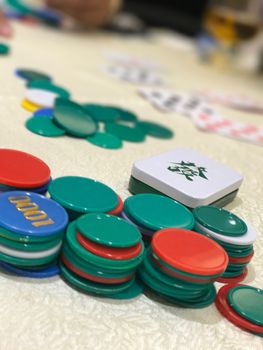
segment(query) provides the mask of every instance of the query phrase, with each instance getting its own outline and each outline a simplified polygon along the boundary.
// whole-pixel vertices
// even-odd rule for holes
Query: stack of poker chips
[[[155,232],[159,231],[159,230],[172,227],[177,228],[187,229],[191,230],[194,226],[194,219],[192,214],[186,207],[174,200],[165,196],[156,194],[140,194],[132,196],[126,199],[122,213],[122,217],[129,222],[134,224],[140,231],[146,241],[152,238]]]
[[[14,191],[21,190],[39,193],[40,194],[46,194],[49,184],[51,180],[50,175],[50,169],[47,164],[40,159],[30,154],[16,150],[10,149],[0,149],[0,161],[1,165],[0,172],[0,192]]]
[[[13,191],[0,194],[0,264],[2,268],[13,273],[21,276],[39,278],[49,277],[59,273],[59,269],[57,264],[57,260],[62,244],[63,237],[68,221],[68,216],[64,208],[54,201],[36,193],[21,191]]]
[[[142,292],[143,288],[135,279],[135,273],[138,266],[142,262],[144,251],[144,247],[140,233],[135,227],[118,217],[106,214],[86,214],[70,224],[68,228],[61,258],[61,267],[62,275],[67,282],[72,286],[84,292],[106,297],[121,299],[127,299],[135,297]]]
[[[55,179],[51,182],[48,190],[51,197],[53,199],[60,204],[67,210],[70,220],[76,220],[79,216],[90,213],[107,213],[113,215],[119,215],[121,212],[123,207],[123,203],[120,197],[108,186],[98,181],[84,177],[72,176],[66,176]]]
[[[251,286],[236,284],[237,285],[232,284],[223,286],[219,291],[216,300],[216,305],[221,314],[225,317],[236,326],[254,334],[258,335],[262,337],[263,335],[263,289],[255,288]]]
[[[226,268],[228,263],[228,256],[222,247],[212,240],[195,232],[189,230],[170,228],[161,230],[154,235],[150,247],[145,255],[145,258],[139,269],[139,275],[141,279],[148,287],[161,296],[167,299],[171,302],[179,306],[189,308],[203,308],[213,303],[216,296],[216,291],[213,282],[222,275]]]
[[[251,225],[245,223],[242,219],[230,212],[221,208],[218,208],[210,206],[201,206],[194,209],[193,213],[196,221],[195,224],[195,230],[213,239],[223,247],[229,256],[229,263],[224,275],[217,281],[224,283],[237,283],[243,280],[247,274],[247,266],[250,262],[254,253],[253,244],[256,239],[256,233],[254,229]]]

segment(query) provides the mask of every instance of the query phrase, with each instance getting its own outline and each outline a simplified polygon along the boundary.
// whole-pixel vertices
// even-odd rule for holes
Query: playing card
[[[263,104],[247,96],[239,94],[227,94],[222,92],[210,91],[203,91],[199,93],[200,96],[210,102],[220,104],[234,109],[238,109],[243,111],[259,113],[263,113]]]
[[[263,145],[263,128],[259,128],[255,126],[242,122],[229,120],[220,116],[216,114],[212,115],[212,116],[202,112],[196,114],[191,117],[195,125],[200,129],[204,131],[213,132],[225,136],[245,141],[251,142],[256,144]]]
[[[134,84],[149,85],[159,85],[163,84],[163,81],[159,75],[153,71],[143,67],[120,64],[112,64],[104,67],[103,71],[105,72],[112,77],[121,80]]]

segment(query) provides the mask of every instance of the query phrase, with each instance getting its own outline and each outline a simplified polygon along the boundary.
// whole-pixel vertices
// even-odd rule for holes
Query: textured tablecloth
[[[128,195],[127,187],[132,165],[135,160],[179,147],[191,147],[241,172],[245,178],[237,199],[227,207],[252,223],[258,231],[258,239],[255,245],[255,255],[245,282],[263,288],[263,225],[263,148],[258,146],[200,132],[194,126],[189,119],[175,114],[162,114],[155,110],[145,101],[137,96],[135,86],[113,80],[102,73],[98,67],[106,62],[102,52],[108,49],[127,52],[155,60],[163,65],[165,71],[164,75],[173,87],[183,90],[206,88],[245,93],[262,100],[263,81],[255,77],[218,71],[198,63],[191,50],[176,50],[155,42],[101,34],[83,35],[67,34],[40,27],[16,25],[16,38],[12,41],[12,55],[0,59],[0,147],[15,148],[32,153],[46,161],[51,166],[53,177],[65,175],[80,175],[97,179],[111,186],[125,199]],[[41,281],[8,276],[0,271],[0,350],[33,350],[130,349],[196,349],[263,349],[263,339],[240,330],[223,318],[214,305],[202,310],[186,310],[163,303],[152,295],[148,294],[131,301],[115,301],[83,295],[70,288],[59,277]],[[123,149],[115,151],[101,149],[82,140],[66,137],[52,139],[35,135],[26,130],[24,123],[29,114],[21,108],[20,104],[25,92],[24,83],[14,75],[14,69],[19,68],[34,68],[51,74],[57,83],[70,89],[74,99],[85,102],[103,102],[115,104],[132,109],[142,118],[163,122],[175,131],[175,138],[168,141],[149,138],[142,144],[125,143]],[[263,116],[247,114],[221,109],[230,118],[248,121],[256,125],[263,125]]]

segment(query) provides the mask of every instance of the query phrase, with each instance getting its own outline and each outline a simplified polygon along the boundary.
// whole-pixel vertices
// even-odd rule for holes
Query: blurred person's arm
[[[73,18],[80,24],[85,27],[90,28],[96,28],[103,25],[107,23],[114,14],[119,10],[122,0],[46,0],[46,2],[49,7],[59,11]]]
[[[0,36],[9,37],[11,37],[13,33],[12,27],[9,22],[9,21],[1,10],[0,8]]]

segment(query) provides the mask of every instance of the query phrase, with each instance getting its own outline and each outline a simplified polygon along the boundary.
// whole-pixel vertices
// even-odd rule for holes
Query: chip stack
[[[208,306],[214,302],[216,295],[216,291],[213,282],[222,275],[226,268],[228,263],[228,256],[222,247],[212,240],[195,232],[188,230],[171,228],[158,231],[153,237],[150,247],[145,255],[145,259],[139,269],[139,275],[141,279],[149,288],[176,305],[187,308],[202,308]]]
[[[171,228],[169,227],[188,229],[192,229],[194,225],[194,219],[192,214],[186,207],[174,200],[162,195],[154,194],[139,194],[127,198],[124,204],[122,215],[123,218],[132,223],[139,229],[145,240],[151,239],[155,232],[165,228]]]
[[[76,220],[79,216],[90,213],[107,213],[113,215],[120,215],[123,207],[123,203],[120,197],[108,186],[98,181],[88,178],[76,176],[66,176],[55,179],[51,182],[48,190],[51,197],[53,199],[60,204],[67,210],[70,220]]]
[[[262,337],[263,335],[263,290],[261,289],[250,286],[237,284],[236,285],[232,284],[223,286],[219,291],[216,300],[216,305],[221,314],[225,317],[236,326],[254,334],[258,335]]]
[[[195,225],[195,230],[213,239],[223,247],[229,256],[229,263],[227,268],[222,277],[218,279],[219,282],[226,283],[237,283],[243,280],[247,274],[247,266],[250,262],[254,254],[253,244],[256,239],[256,233],[254,229],[250,224],[246,224],[243,220],[234,214],[224,209],[210,206],[201,206],[194,209]]]
[[[64,233],[68,222],[68,216],[64,208],[54,201],[36,193],[21,191],[13,191],[0,194],[0,261],[3,268],[18,275],[30,277],[36,277],[40,278],[53,276],[59,272],[57,264],[57,259],[60,252]]]
[[[119,299],[127,299],[132,298],[138,295],[142,292],[143,288],[135,279],[135,273],[138,266],[142,261],[144,253],[144,247],[140,233],[135,227],[118,217],[106,214],[86,214],[70,224],[68,228],[61,258],[61,268],[64,279],[72,286],[84,292],[107,297]]]
[[[47,192],[48,186],[51,180],[51,174],[50,169],[47,164],[40,159],[30,154],[21,151],[10,149],[0,149],[0,162],[1,166],[0,171],[0,192],[14,191],[18,190],[22,190],[44,194]]]

